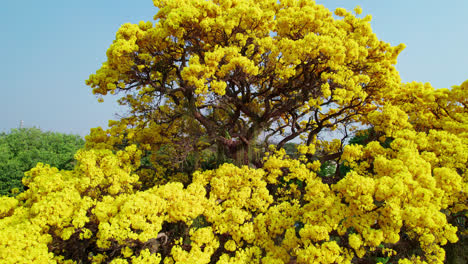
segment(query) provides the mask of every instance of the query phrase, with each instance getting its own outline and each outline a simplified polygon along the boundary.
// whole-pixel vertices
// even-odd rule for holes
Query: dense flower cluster
[[[0,197],[0,263],[222,263],[421,263],[443,263],[446,256],[445,246],[468,236],[461,220],[468,219],[468,81],[451,89],[437,89],[418,83],[401,84],[394,65],[402,46],[393,47],[377,39],[370,29],[369,17],[357,18],[362,11],[357,7],[354,15],[343,9],[335,10],[336,19],[328,9],[307,0],[212,0],[156,0],[158,23],[124,24],[107,53],[109,59],[87,82],[100,95],[133,89],[139,90],[122,98],[120,103],[130,105],[130,116],[111,122],[108,131],[96,127],[87,138],[87,146],[75,155],[77,163],[73,170],[60,170],[40,163],[22,179],[27,190],[16,197]],[[205,170],[194,164],[195,172],[185,173],[177,166],[193,157],[195,164],[203,159],[202,150],[212,143],[238,154],[240,140],[246,147],[267,124],[280,129],[272,135],[287,136],[286,129],[303,141],[290,157],[284,149],[272,147],[259,164],[250,163],[249,147],[241,154],[245,167],[227,163]],[[344,130],[345,138],[326,140],[320,132]],[[184,39],[194,32],[199,33],[199,41]],[[244,100],[247,94],[257,93],[255,100]],[[351,131],[361,140],[347,139]]]
[[[108,150],[82,150],[75,156],[79,162],[74,171],[61,171],[41,164],[29,172],[24,182],[29,189],[16,198],[2,197],[0,228],[0,259],[6,263],[46,262],[53,263],[75,263],[80,260],[96,263],[180,263],[263,263],[350,263],[354,260],[376,252],[384,256],[398,256],[401,263],[442,263],[445,255],[441,245],[457,241],[456,228],[447,222],[447,210],[466,211],[466,203],[458,204],[466,198],[466,180],[456,170],[467,170],[460,165],[467,150],[453,145],[451,159],[446,153],[430,151],[427,141],[435,135],[407,130],[401,130],[387,149],[377,140],[365,145],[348,145],[342,155],[352,170],[336,184],[328,185],[316,174],[317,164],[288,158],[283,151],[269,155],[262,170],[225,164],[216,170],[196,172],[188,187],[178,182],[159,185],[145,191],[137,191],[138,177],[133,171],[138,164],[141,153],[133,146],[114,154]],[[423,253],[404,259],[402,240],[418,244]],[[430,163],[439,160],[437,164]]]
[[[378,38],[372,31],[370,24],[371,16],[358,17],[362,10],[356,7],[355,14],[340,8],[333,13],[323,6],[308,0],[260,0],[166,1],[154,0],[154,5],[159,8],[155,23],[124,24],[118,31],[114,42],[107,51],[107,61],[86,82],[99,97],[124,92],[118,103],[128,106],[130,115],[117,121],[110,121],[108,130],[94,129],[87,139],[87,147],[112,148],[135,143],[140,150],[147,152],[149,169],[144,169],[149,178],[159,177],[162,183],[172,179],[162,179],[160,171],[171,177],[188,155],[198,156],[201,151],[211,145],[218,145],[229,158],[235,158],[239,151],[247,152],[260,132],[294,138],[336,129],[344,124],[362,120],[367,113],[374,111],[381,98],[399,87],[400,79],[395,67],[397,57],[404,47],[403,43],[394,47]],[[244,159],[244,166],[252,161]]]

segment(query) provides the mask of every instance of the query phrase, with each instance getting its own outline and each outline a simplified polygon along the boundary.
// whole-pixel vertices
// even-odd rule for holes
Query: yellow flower
[[[224,246],[226,250],[231,251],[235,251],[236,249],[236,245],[235,241],[231,240],[230,240],[226,242]]]

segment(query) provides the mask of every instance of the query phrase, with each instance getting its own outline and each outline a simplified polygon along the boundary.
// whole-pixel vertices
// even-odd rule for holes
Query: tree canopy
[[[377,38],[370,28],[370,16],[359,18],[341,8],[334,13],[342,19],[335,19],[329,10],[310,1],[265,1],[154,1],[160,10],[155,17],[157,23],[124,24],[117,33],[116,39],[107,52],[108,61],[86,81],[97,95],[125,92],[119,103],[129,107],[130,116],[111,123],[109,144],[114,145],[125,137],[130,142],[137,142],[154,151],[169,143],[180,156],[215,144],[229,157],[243,164],[251,163],[248,152],[259,139],[276,138],[278,150],[294,138],[311,145],[319,136],[354,122],[367,123],[366,114],[376,109],[387,95],[398,88],[400,79],[394,65],[403,45],[393,47]],[[97,142],[104,139],[96,130],[95,137]]]
[[[352,12],[339,8],[332,12],[310,0],[153,0],[158,10],[153,22],[122,25],[107,52],[107,61],[86,81],[100,100],[109,93],[121,95],[119,101],[129,112],[118,120],[109,121],[109,129],[94,128],[86,138],[86,146],[75,155],[78,164],[71,170],[61,170],[41,163],[28,172],[22,181],[29,189],[16,197],[0,197],[0,260],[7,263],[279,263],[438,263],[468,256],[455,253],[466,245],[468,210],[468,81],[448,89],[435,89],[430,84],[402,83],[394,66],[403,45],[393,46],[378,39],[370,28],[370,15],[362,17],[359,6]]]
[[[70,170],[74,168],[74,155],[76,151],[84,146],[84,140],[77,135],[71,135],[60,133],[44,132],[37,128],[22,128],[20,129],[13,129],[8,133],[0,133],[0,195],[14,195],[22,192],[24,187],[21,181],[25,172],[33,168],[39,162],[48,164],[62,170]]]

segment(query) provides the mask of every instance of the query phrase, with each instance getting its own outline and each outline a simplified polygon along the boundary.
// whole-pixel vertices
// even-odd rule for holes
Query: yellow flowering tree
[[[64,171],[42,164],[28,172],[23,182],[28,189],[16,197],[0,197],[0,262],[5,263],[321,263],[445,263],[450,244],[466,241],[468,177],[468,82],[448,89],[437,89],[418,83],[401,84],[393,65],[402,46],[393,47],[377,39],[370,29],[368,16],[362,18],[343,9],[335,9],[335,16],[324,7],[307,0],[243,0],[207,1],[203,0],[153,1],[159,9],[155,23],[124,24],[107,53],[109,60],[87,81],[97,95],[126,91],[120,102],[130,108],[129,116],[111,122],[108,131],[96,127],[87,138],[87,147],[76,154],[77,164],[73,170]],[[181,175],[176,166],[192,155],[202,155],[212,144],[230,158],[238,158],[238,164],[225,164]],[[260,136],[280,138],[256,167],[251,166],[250,147]],[[294,139],[302,140],[290,158],[281,146]],[[341,130],[342,136],[324,138],[323,133]]]
[[[403,45],[393,47],[377,38],[370,28],[370,15],[361,18],[343,9],[336,9],[335,16],[326,8],[311,1],[238,0],[234,1],[152,1],[159,11],[154,18],[156,22],[141,22],[137,24],[124,24],[118,31],[114,42],[107,51],[107,61],[86,82],[98,96],[125,92],[119,103],[129,107],[131,116],[112,123],[107,134],[113,137],[117,134],[129,142],[144,144],[155,153],[161,146],[159,135],[166,139],[170,138],[174,151],[196,152],[215,144],[226,156],[246,165],[252,162],[249,152],[259,138],[280,138],[277,148],[294,139],[303,140],[308,145],[326,130],[334,130],[352,122],[360,121],[361,115],[373,110],[383,97],[399,86],[399,76],[393,65]],[[102,136],[92,134],[88,140],[102,142]],[[106,142],[112,146],[116,139],[110,139]],[[354,13],[360,14],[361,10],[357,8]]]

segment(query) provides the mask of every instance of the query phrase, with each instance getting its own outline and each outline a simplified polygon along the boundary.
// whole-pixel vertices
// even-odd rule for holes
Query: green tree
[[[79,136],[60,133],[48,132],[44,132],[37,128],[24,128],[20,129],[13,129],[8,133],[0,133],[0,195],[6,195],[13,196],[25,189],[21,181],[25,172],[36,166],[38,162],[46,163],[63,170],[71,170],[74,166],[74,160],[73,156],[76,151],[84,145],[84,140]]]

